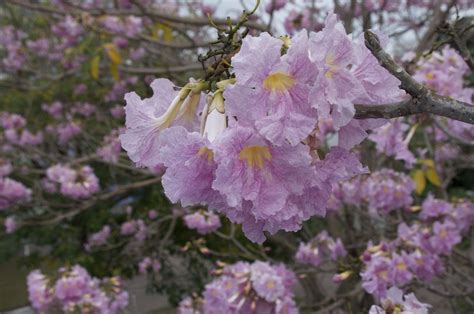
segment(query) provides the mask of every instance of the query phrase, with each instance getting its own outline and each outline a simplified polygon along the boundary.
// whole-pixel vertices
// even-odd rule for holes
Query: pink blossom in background
[[[373,133],[369,135],[368,139],[376,143],[376,148],[378,152],[389,156],[393,156],[395,159],[404,161],[407,167],[411,168],[416,161],[414,156],[408,147],[408,141],[404,137],[410,126],[402,121],[401,119],[395,119],[379,128],[375,129]]]
[[[135,233],[136,231],[136,222],[133,220],[125,222],[121,225],[121,234],[124,235],[131,235]]]
[[[41,108],[46,112],[56,119],[57,119],[61,118],[63,111],[63,104],[57,100],[49,105],[47,104],[42,104]]]
[[[296,281],[294,273],[282,265],[273,266],[265,262],[258,261],[251,264],[244,262],[239,262],[235,264],[226,266],[222,270],[222,274],[210,283],[206,285],[203,295],[204,301],[199,308],[191,311],[194,303],[189,298],[185,298],[180,304],[178,311],[180,314],[189,313],[209,313],[212,311],[218,311],[218,313],[238,313],[234,308],[238,307],[240,313],[297,313],[293,290]]]
[[[13,233],[17,228],[18,227],[16,222],[15,217],[11,216],[9,216],[5,219],[4,224],[5,228],[5,232],[8,234]]]
[[[289,0],[272,0],[265,6],[265,10],[267,13],[271,13],[271,12],[280,10],[285,7],[288,1]]]
[[[96,106],[89,103],[76,103],[71,109],[71,111],[70,111],[72,114],[81,115],[85,117],[89,117],[94,113],[98,110],[97,109]]]
[[[117,105],[110,109],[110,111],[111,115],[115,118],[121,118],[125,116],[125,111],[123,107],[124,106]]]
[[[65,145],[72,139],[81,133],[82,131],[80,124],[74,121],[70,121],[68,122],[64,122],[54,126],[50,125],[47,129],[48,132],[54,134],[58,139],[58,143],[61,145]]]
[[[329,260],[337,261],[339,258],[344,257],[347,253],[341,240],[342,239],[333,239],[325,230],[311,240],[310,242],[306,243],[301,242],[297,251],[295,258],[298,263],[311,265],[315,267],[319,266],[323,262]]]
[[[0,159],[0,178],[8,176],[13,170],[13,168],[9,160],[1,158]]]
[[[415,189],[415,184],[411,178],[403,173],[399,173],[389,169],[381,169],[381,170],[371,173],[363,182],[360,187],[359,194],[362,198],[362,201],[367,203],[367,207],[370,214],[386,214],[396,209],[406,209],[411,205],[413,200],[411,196]]]
[[[152,220],[156,219],[158,216],[158,212],[155,210],[152,210],[148,211],[148,218]]]
[[[407,294],[405,295],[402,290],[396,287],[393,287],[388,290],[387,295],[381,301],[381,306],[376,305],[372,305],[370,309],[369,314],[386,314],[390,313],[394,309],[400,309],[400,313],[421,314],[428,314],[431,307],[431,305],[420,302],[413,293]]]
[[[79,169],[75,171],[74,176],[68,180],[61,182],[60,191],[63,195],[70,197],[74,199],[82,199],[87,198],[96,193],[100,190],[99,181],[94,173],[93,169],[89,166],[84,166]]]
[[[38,270],[30,272],[27,278],[27,285],[28,289],[29,299],[33,308],[39,311],[45,311],[52,302],[54,297],[51,289],[51,284],[48,278],[44,275]]]
[[[70,268],[63,268],[59,269],[58,274],[54,281],[43,274],[38,270],[31,272],[28,276],[27,282],[30,302],[35,310],[43,312],[47,312],[52,309],[53,304],[58,307],[64,312],[70,312],[74,310],[91,311],[98,313],[117,313],[128,305],[128,293],[124,291],[120,278],[116,277],[100,279],[91,277],[87,271],[78,264]]]
[[[44,57],[48,56],[50,48],[50,41],[46,38],[40,38],[36,40],[29,40],[26,42],[26,46],[32,51],[39,56]]]
[[[140,242],[142,242],[147,238],[148,234],[148,229],[145,223],[142,219],[138,219],[136,220],[130,220],[123,223],[122,224],[120,230],[121,234],[127,236],[131,236],[133,235],[136,240]]]
[[[311,29],[312,27],[310,13],[308,10],[299,11],[295,10],[291,10],[286,17],[284,23],[284,27],[286,32],[291,35],[300,30],[305,29]],[[317,28],[321,28],[321,25],[316,25]]]
[[[196,211],[195,213],[187,215],[183,217],[185,223],[188,228],[192,229],[196,229],[199,234],[206,234],[211,233],[218,229],[221,225],[220,220],[218,216],[211,212],[201,211]]]
[[[156,258],[148,257],[144,257],[142,261],[138,264],[139,272],[143,274],[147,273],[148,270],[151,270],[156,273],[161,269],[161,263]]]
[[[102,227],[102,229],[97,232],[90,235],[86,244],[85,243],[85,248],[88,252],[89,251],[94,247],[99,246],[106,244],[111,232],[111,229],[109,225],[106,225]]]
[[[74,95],[80,95],[84,94],[87,90],[87,85],[86,85],[82,83],[80,84],[78,84],[74,89]]]
[[[105,161],[113,163],[117,163],[120,153],[122,149],[120,141],[119,136],[125,129],[121,128],[117,129],[111,131],[108,135],[106,135],[103,139],[102,145],[98,148],[96,152],[99,157]]]
[[[32,195],[32,191],[21,183],[9,178],[5,177],[0,179],[0,211],[14,206],[19,203],[29,201]]]

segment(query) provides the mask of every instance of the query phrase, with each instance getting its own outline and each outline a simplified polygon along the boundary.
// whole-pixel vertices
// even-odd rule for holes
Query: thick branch
[[[401,82],[401,86],[400,87],[413,97],[418,98],[428,93],[428,89],[414,79],[406,72],[402,66],[398,65],[388,53],[384,51],[380,43],[380,41],[377,35],[370,31],[366,31],[364,35],[365,39],[365,44],[367,47],[377,59],[382,67],[383,67],[387,70]]]
[[[449,98],[431,94],[421,99],[413,99],[406,101],[395,103],[379,105],[371,105],[355,104],[356,113],[355,116],[356,119],[379,118],[383,118],[388,119],[406,116],[423,113],[429,113],[437,115],[472,124],[474,124],[474,106],[470,105],[466,103]]]
[[[464,102],[458,101],[448,97],[441,96],[434,94],[428,89],[414,79],[400,66],[393,60],[391,56],[382,49],[378,37],[370,31],[365,31],[366,46],[378,60],[381,66],[388,70],[394,76],[399,79],[401,83],[400,87],[413,97],[411,100],[396,103],[379,105],[355,105],[356,111],[355,118],[359,119],[372,118],[392,118],[405,116],[422,113],[429,113],[453,119],[472,124],[474,124],[474,106]]]

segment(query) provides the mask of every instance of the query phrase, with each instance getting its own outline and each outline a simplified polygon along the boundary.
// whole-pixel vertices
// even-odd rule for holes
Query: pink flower
[[[324,119],[332,119],[334,126],[336,130],[349,123],[354,115],[355,111],[353,104],[355,99],[361,96],[363,88],[359,81],[348,68],[355,62],[354,45],[345,32],[343,25],[337,21],[337,16],[331,13],[327,17],[324,29],[320,32],[310,34],[309,43],[310,60],[315,63],[319,71],[316,82],[310,94],[310,99],[314,99],[313,106],[318,112],[318,116]]]
[[[428,314],[429,308],[432,306],[419,302],[413,293],[405,295],[404,296],[403,291],[396,287],[393,287],[388,290],[386,297],[382,298],[381,303],[382,306],[373,305],[370,309],[369,314],[387,314],[394,311],[394,309],[399,309],[400,313],[419,314]]]
[[[255,241],[263,241],[263,235],[261,231],[251,236],[246,224],[249,223],[253,225],[266,224],[263,228],[271,232],[287,226],[282,220],[287,220],[293,215],[298,215],[298,212],[288,211],[287,201],[291,195],[302,195],[305,188],[309,183],[308,173],[313,173],[308,147],[301,144],[293,147],[288,144],[281,146],[274,146],[249,128],[235,127],[226,130],[212,145],[217,165],[215,179],[212,184],[212,188],[220,192],[225,198],[227,204],[231,209],[225,211],[230,219],[244,224],[244,230],[249,238]],[[250,215],[246,220],[241,219],[246,215]],[[242,216],[238,217],[239,212]]]
[[[252,264],[241,262],[227,266],[222,270],[222,274],[217,278],[207,285],[203,294],[204,299],[202,313],[210,313],[214,311],[218,313],[234,313],[237,307],[240,313],[247,313],[251,314],[264,313],[297,313],[296,305],[293,299],[294,297],[293,289],[295,284],[295,274],[282,265],[276,266],[269,265],[268,263],[256,261]],[[194,308],[191,300],[182,303],[180,309],[187,310]],[[188,313],[183,311],[179,313]]]
[[[152,220],[156,219],[158,216],[158,212],[155,210],[152,210],[148,211],[148,218]]]
[[[320,250],[319,250],[318,246],[312,243],[300,243],[297,252],[295,256],[297,262],[303,264],[308,264],[316,267],[320,265],[322,263],[322,259]]]
[[[153,270],[154,273],[159,272],[159,271],[161,268],[161,263],[157,259],[149,257],[144,257],[142,261],[139,263],[138,268],[139,266],[139,271],[141,274],[145,274],[149,269]]]
[[[58,119],[61,117],[63,110],[63,106],[61,102],[57,101],[49,105],[47,104],[42,104],[41,108],[53,117],[57,119]]]
[[[365,270],[360,274],[362,278],[362,286],[368,293],[372,294],[377,298],[382,298],[386,296],[387,291],[387,287],[390,282],[389,273],[390,275],[391,266],[390,259],[380,256],[374,256],[367,265]]]
[[[446,221],[443,223],[436,221],[433,226],[433,235],[430,239],[431,246],[436,253],[440,253],[449,254],[455,245],[461,242],[460,229],[451,221]]]
[[[107,135],[103,138],[103,142],[96,152],[99,157],[108,162],[114,163],[118,162],[119,155],[122,150],[121,143],[120,144],[119,134],[123,132],[123,128],[113,130]]]
[[[39,311],[45,311],[50,304],[52,303],[53,299],[53,293],[50,288],[49,284],[50,284],[49,280],[38,270],[30,272],[27,278],[27,283],[28,289],[29,299],[33,308]]]
[[[125,108],[126,112],[126,132],[120,135],[122,146],[127,152],[131,160],[135,162],[140,166],[144,166],[152,168],[157,165],[156,157],[159,152],[159,134],[178,120],[176,123],[188,126],[192,129],[197,128],[197,107],[201,98],[199,93],[191,93],[188,87],[184,88],[180,91],[176,91],[174,85],[171,81],[164,79],[156,79],[151,84],[154,93],[152,98],[145,99],[141,100],[139,96],[135,93],[128,93],[124,96],[127,103]],[[186,99],[189,94],[191,95]]]
[[[288,1],[289,0],[271,0],[265,7],[265,11],[268,13],[272,13],[273,11],[277,11],[280,10],[285,7]]]
[[[101,230],[89,236],[88,241],[85,245],[86,250],[89,251],[95,246],[100,246],[106,244],[107,240],[110,235],[111,231],[111,229],[109,225],[104,225]]]
[[[199,234],[206,234],[211,233],[218,229],[221,225],[220,220],[218,216],[211,212],[201,211],[196,211],[195,213],[184,216],[184,221],[187,227],[191,229],[196,229]]]
[[[0,178],[0,210],[3,210],[22,202],[29,201],[32,193],[30,189],[26,188],[22,183],[16,181],[9,178]]]
[[[259,37],[246,36],[239,53],[232,58],[232,62],[237,80],[236,85],[226,87],[224,95],[226,113],[230,116],[235,116],[240,125],[255,127],[259,133],[273,144],[281,146],[287,144],[296,145],[310,134],[316,124],[316,110],[312,109],[308,94],[319,70],[311,63],[308,54],[308,37],[306,31],[301,31],[292,38],[290,47],[284,56],[279,56],[284,42],[263,32]],[[253,61],[249,64],[250,57]]]
[[[410,169],[416,161],[416,159],[410,151],[408,147],[409,139],[403,140],[404,134],[409,128],[409,125],[405,123],[400,119],[395,119],[379,128],[375,129],[373,133],[367,138],[376,143],[376,148],[379,153],[382,153],[388,156],[392,156],[398,160],[403,160]]]
[[[78,170],[74,172],[74,176],[63,182],[61,182],[60,191],[63,195],[70,197],[74,199],[81,199],[88,198],[94,194],[99,191],[100,188],[98,179],[94,173],[93,169],[89,166],[84,166]]]
[[[209,141],[203,138],[199,133],[195,132],[190,133],[185,128],[177,126],[165,130],[161,136],[162,140],[160,152],[155,157],[155,161],[161,163],[166,167],[166,171],[162,178],[162,182],[165,193],[170,200],[175,203],[180,202],[182,206],[189,206],[201,204],[212,207],[222,203],[222,198],[219,193],[212,189],[212,183],[215,177],[215,173],[216,167],[214,151]]]
[[[8,176],[12,171],[13,169],[11,164],[9,160],[1,158],[0,159],[0,178]]]
[[[285,31],[289,34],[293,34],[297,31],[304,29],[313,30],[311,29],[323,27],[321,25],[317,24],[313,27],[311,19],[311,12],[308,10],[302,10],[301,12],[296,10],[291,10],[288,14],[285,19],[284,24]]]
[[[7,233],[13,233],[17,228],[17,224],[15,218],[12,216],[10,216],[5,219],[4,224],[6,232]]]

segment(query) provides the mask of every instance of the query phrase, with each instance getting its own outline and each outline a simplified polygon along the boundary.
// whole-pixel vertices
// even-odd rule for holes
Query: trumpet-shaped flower
[[[294,146],[307,137],[316,126],[316,111],[311,107],[308,97],[311,86],[317,74],[317,67],[310,62],[308,54],[308,37],[306,31],[301,31],[292,38],[290,47],[285,55],[281,56],[283,42],[265,33],[257,37],[247,36],[244,40],[240,52],[231,60],[237,80],[236,85],[227,87],[224,95],[226,102],[226,111],[229,115],[237,118],[238,122],[242,125],[255,127],[260,134],[275,145],[281,146],[289,143]]]
[[[290,195],[301,195],[308,181],[308,173],[312,173],[311,160],[308,147],[301,144],[292,148],[288,143],[284,146],[274,146],[250,128],[236,126],[228,129],[212,144],[217,164],[216,175],[212,187],[223,195],[229,207],[236,208],[231,210],[244,213],[242,217],[247,216],[249,223],[253,218],[254,223],[258,221],[265,222],[269,228],[272,222],[276,224],[273,228],[278,229],[283,227],[277,222],[286,217],[287,201]]]
[[[216,167],[214,152],[209,142],[196,132],[189,132],[183,127],[178,126],[167,129],[163,132],[162,136],[160,151],[156,158],[157,162],[164,164],[166,171],[162,178],[162,182],[165,193],[172,202],[181,202],[181,206],[189,206],[198,204],[216,206],[222,198],[219,194],[211,188]]]
[[[165,129],[174,124],[179,124],[187,126],[192,129],[197,127],[197,120],[196,116],[197,108],[200,102],[200,93],[192,92],[188,86],[177,92],[173,83],[166,79],[157,79],[150,84],[153,90],[153,96],[142,100],[135,92],[125,94],[127,104],[125,108],[126,114],[126,131],[120,137],[122,146],[128,153],[131,160],[135,162],[140,166],[144,166],[152,168],[158,165],[157,158],[160,149],[159,138],[159,134]]]
[[[337,17],[333,14],[329,14],[326,20],[324,29],[320,32],[310,34],[309,39],[309,52],[311,61],[316,65],[319,70],[317,79],[310,93],[310,97],[313,107],[317,109],[318,113],[318,118],[331,119],[336,130],[345,125],[351,120],[354,115],[355,111],[353,104],[354,100],[361,96],[363,89],[361,84],[350,70],[356,60],[354,53],[354,48],[352,42],[345,32],[343,25],[337,21]]]

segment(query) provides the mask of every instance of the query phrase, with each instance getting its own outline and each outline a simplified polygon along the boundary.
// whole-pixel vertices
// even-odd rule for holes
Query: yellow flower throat
[[[293,76],[287,73],[283,72],[276,72],[272,74],[271,74],[264,79],[263,84],[264,89],[274,92],[281,92],[289,90],[295,83],[295,80]]]
[[[266,146],[248,146],[240,151],[239,155],[239,159],[245,161],[248,167],[252,169],[255,165],[258,169],[262,169],[264,167],[265,161],[271,161],[272,156],[268,147]]]

